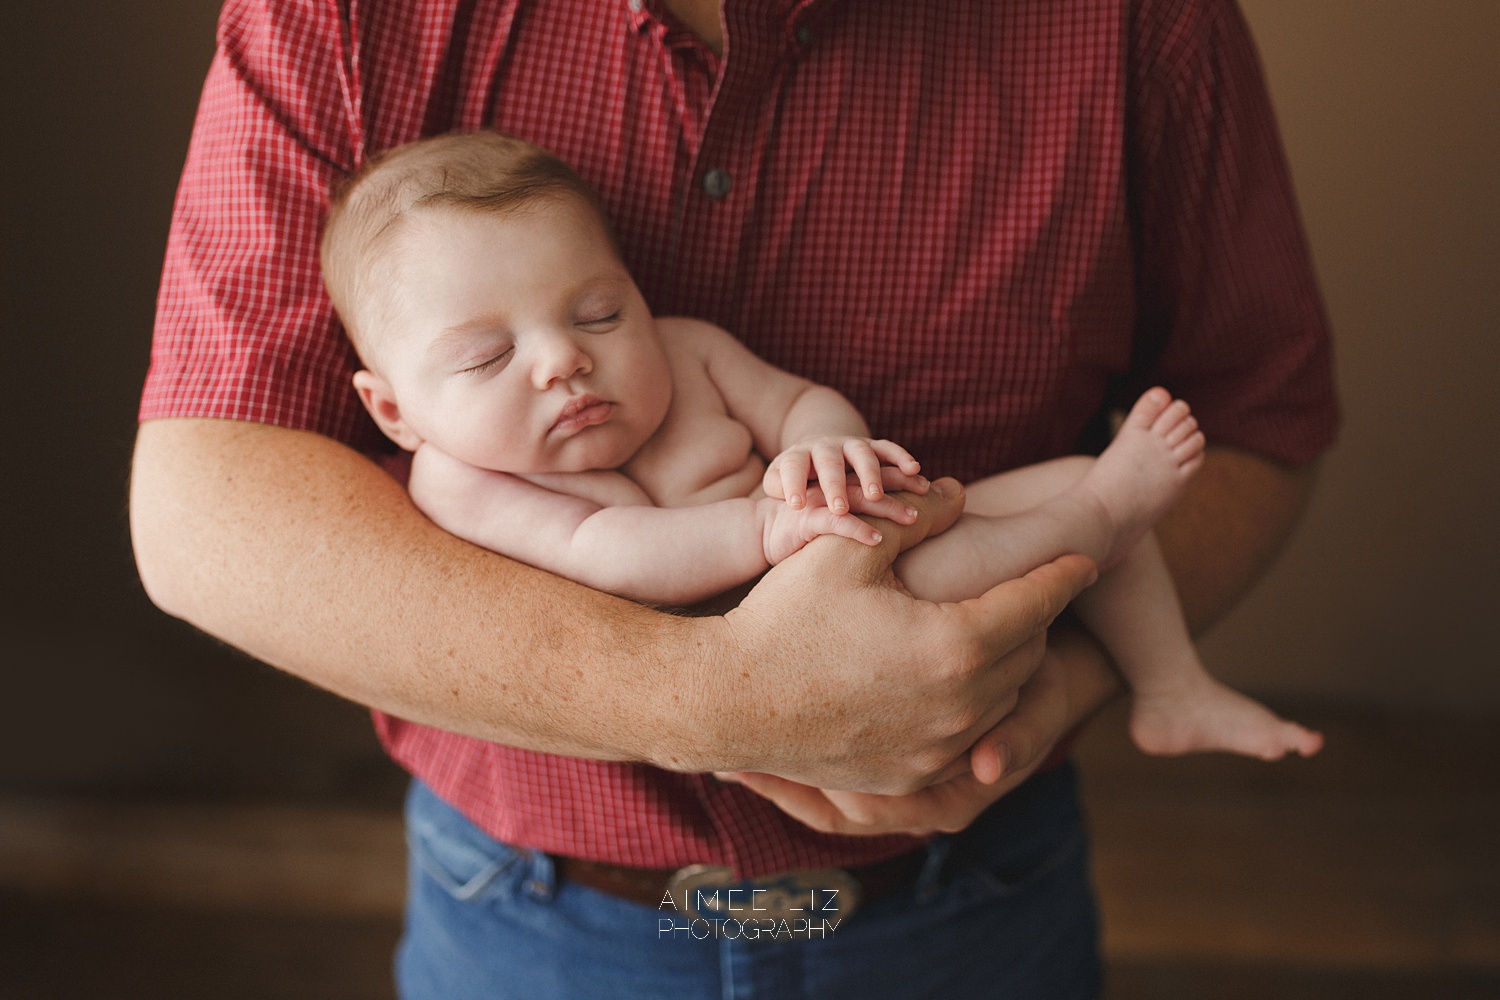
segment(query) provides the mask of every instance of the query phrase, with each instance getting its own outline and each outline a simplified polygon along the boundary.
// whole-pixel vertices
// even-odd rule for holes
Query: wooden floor
[[[1268,765],[1222,757],[1149,761],[1128,746],[1118,714],[1098,720],[1081,748],[1109,965],[1108,1000],[1482,1000],[1500,1000],[1500,728],[1496,719],[1391,718],[1347,710],[1300,713],[1328,734],[1329,748],[1317,760]],[[390,793],[364,805],[149,803],[0,799],[0,1000],[153,997],[363,1000],[391,997],[389,967],[402,893],[401,830]]]
[[[1385,1000],[1500,997],[1500,719],[1400,718],[1344,710],[1298,713],[1327,734],[1328,746],[1318,758],[1267,765],[1220,755],[1151,761],[1135,752],[1124,737],[1123,715],[1117,711],[1093,725],[1079,753],[1095,846],[1095,868],[1111,969],[1110,1000],[1294,998]]]

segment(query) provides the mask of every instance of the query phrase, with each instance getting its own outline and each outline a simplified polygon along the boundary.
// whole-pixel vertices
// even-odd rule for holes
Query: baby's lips
[[[565,406],[551,428],[551,432],[569,432],[603,422],[608,419],[613,409],[613,404],[594,396],[584,396],[570,401]]]

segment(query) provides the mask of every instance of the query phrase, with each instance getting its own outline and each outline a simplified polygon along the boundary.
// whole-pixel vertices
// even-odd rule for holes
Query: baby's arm
[[[656,508],[624,475],[587,472],[586,497],[556,491],[512,475],[475,468],[425,444],[414,454],[409,489],[415,503],[434,523],[465,540],[598,589],[639,601],[667,604],[693,604],[749,580],[796,551],[817,535],[835,533],[872,545],[880,542],[880,534],[859,518],[836,517],[823,505],[795,511],[774,499],[735,499],[689,508]],[[909,508],[889,499],[861,504],[860,511],[911,523]],[[606,498],[623,504],[610,507],[598,501]],[[560,485],[565,479],[550,476],[548,483]]]
[[[691,325],[692,344],[701,351],[702,361],[731,415],[751,430],[758,451],[771,458],[762,485],[768,496],[785,499],[794,509],[808,503],[808,480],[815,478],[828,506],[840,515],[851,510],[849,484],[870,501],[879,500],[888,489],[924,492],[928,484],[918,476],[921,467],[906,450],[889,441],[871,439],[868,425],[855,407],[838,392],[781,370],[757,357],[725,331],[698,321],[673,321]]]

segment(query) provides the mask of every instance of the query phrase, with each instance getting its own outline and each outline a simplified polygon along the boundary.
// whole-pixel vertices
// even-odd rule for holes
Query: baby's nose
[[[592,360],[572,336],[562,334],[547,338],[541,348],[537,363],[534,369],[534,380],[538,389],[545,389],[557,381],[588,373],[592,368]]]

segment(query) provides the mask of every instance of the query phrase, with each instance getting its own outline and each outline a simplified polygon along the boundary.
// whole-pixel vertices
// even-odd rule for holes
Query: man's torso
[[[726,58],[717,60],[650,0],[433,0],[425,2],[230,0],[174,215],[142,417],[225,417],[313,430],[374,451],[382,443],[348,384],[357,362],[322,290],[315,252],[329,188],[367,155],[433,132],[497,127],[552,148],[598,189],[619,234],[624,256],[655,313],[698,316],[731,330],[768,362],[842,391],[884,436],[962,481],[1072,451],[1120,378],[1150,378],[1191,399],[1209,437],[1298,463],[1318,454],[1335,423],[1325,336],[1252,48],[1232,4],[1219,0],[1006,0],[918,4],[905,0],[741,0],[725,5]],[[496,837],[563,853],[648,867],[718,862],[749,873],[886,858],[907,839],[819,836],[744,790],[628,764],[549,757],[376,716],[390,752]],[[1166,345],[1159,365],[1136,357],[1141,338]]]

